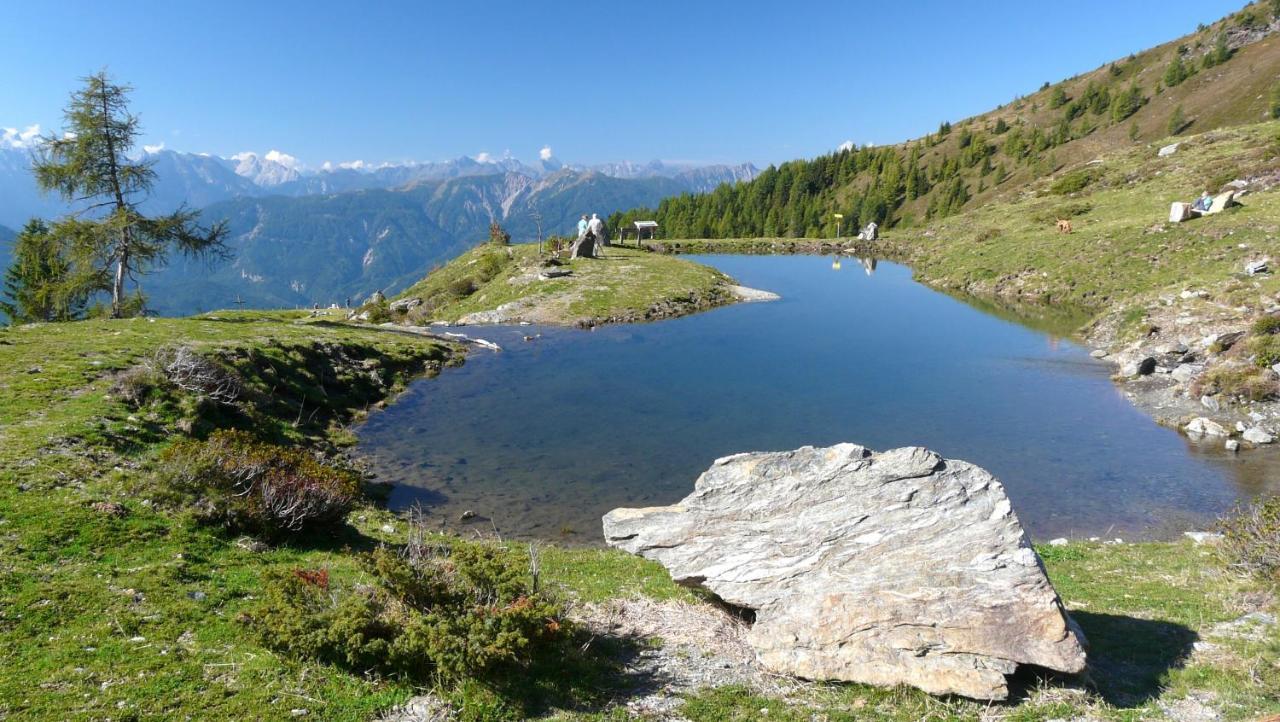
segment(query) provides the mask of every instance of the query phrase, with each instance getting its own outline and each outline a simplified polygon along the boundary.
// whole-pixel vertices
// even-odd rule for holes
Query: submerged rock
[[[914,446],[877,453],[852,443],[826,448],[805,447],[792,452],[743,454],[720,459],[696,481],[695,491],[675,506],[613,510],[603,518],[607,543],[663,563],[676,581],[705,588],[730,604],[755,610],[757,619],[747,638],[767,670],[806,678],[840,680],[886,685],[908,684],[934,694],[956,694],[983,699],[1004,699],[1008,695],[1006,676],[1023,663],[1076,674],[1085,668],[1083,635],[1067,615],[1023,531],[999,481],[979,467]]]

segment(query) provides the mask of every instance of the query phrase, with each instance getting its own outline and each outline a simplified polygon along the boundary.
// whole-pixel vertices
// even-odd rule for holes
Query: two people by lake
[[[586,214],[582,215],[578,223],[578,234],[577,239],[572,248],[571,257],[603,257],[603,247],[608,244],[603,221],[599,219],[598,214],[593,213],[589,220]]]

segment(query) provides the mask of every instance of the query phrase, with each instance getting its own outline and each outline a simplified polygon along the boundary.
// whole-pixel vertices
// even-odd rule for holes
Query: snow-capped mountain
[[[702,165],[657,161],[638,163],[627,161],[594,165],[565,164],[554,156],[549,147],[542,149],[537,160],[529,165],[510,155],[494,156],[486,153],[433,162],[372,163],[360,160],[309,167],[297,158],[279,150],[241,152],[227,157],[183,152],[149,145],[140,156],[153,165],[157,180],[142,209],[146,212],[168,212],[183,205],[199,209],[224,200],[280,195],[298,197],[380,189],[408,189],[426,183],[475,177],[504,176],[503,184],[531,187],[549,181],[560,183],[590,175],[622,180],[670,180],[660,186],[674,193],[711,191],[723,182],[733,183],[752,179],[760,172],[752,165]],[[55,217],[71,209],[55,194],[43,194],[37,188],[29,168],[41,135],[38,125],[24,129],[0,128],[0,224],[18,229],[31,217]],[[509,192],[505,203],[509,208],[517,194]]]
[[[260,187],[268,188],[297,180],[303,177],[302,164],[294,157],[276,150],[271,150],[262,156],[252,152],[235,153],[229,160],[236,161],[235,174],[247,178]]]

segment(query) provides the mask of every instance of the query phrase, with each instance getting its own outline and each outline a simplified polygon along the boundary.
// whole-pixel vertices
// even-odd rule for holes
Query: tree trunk
[[[116,269],[112,289],[112,301],[111,318],[117,319],[122,317],[123,313],[122,303],[123,304],[124,283],[127,261],[123,253],[117,261]]]

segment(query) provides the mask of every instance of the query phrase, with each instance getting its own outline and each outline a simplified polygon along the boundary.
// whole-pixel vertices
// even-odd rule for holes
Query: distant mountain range
[[[160,149],[145,154],[158,175],[154,190],[145,206],[148,211],[169,211],[183,203],[196,208],[239,197],[302,196],[376,189],[401,189],[418,183],[465,177],[516,174],[533,181],[568,171],[579,174],[596,173],[617,179],[638,180],[665,178],[674,181],[679,191],[706,192],[725,182],[734,183],[755,178],[759,172],[752,164],[700,166],[653,161],[643,164],[624,162],[595,166],[565,165],[550,156],[531,166],[509,156],[500,159],[463,157],[447,161],[372,165],[358,162],[307,169],[291,156],[274,150],[262,155],[250,152],[236,154],[230,158]],[[18,228],[33,216],[52,217],[68,211],[59,198],[40,194],[30,174],[31,141],[18,142],[15,135],[0,144],[0,224]]]
[[[202,209],[205,221],[229,220],[234,259],[215,266],[180,258],[141,280],[154,308],[164,314],[186,314],[243,303],[249,307],[311,306],[364,298],[377,289],[391,293],[422,277],[424,273],[488,237],[488,225],[496,219],[517,241],[534,240],[539,229],[532,214],[541,214],[543,235],[571,232],[579,213],[607,214],[627,208],[656,205],[662,198],[752,179],[759,173],[752,164],[694,166],[652,162],[646,164],[618,163],[592,167],[565,165],[549,156],[530,166],[512,158],[459,158],[452,161],[373,165],[355,163],[308,169],[283,152],[242,153],[230,158],[153,149],[146,155],[158,176],[152,193],[143,205],[146,212],[166,212],[183,205]],[[55,217],[69,210],[60,200],[39,193],[30,172],[31,149],[13,141],[0,143],[0,224],[19,228],[32,216]],[[0,231],[0,264],[7,265],[10,243]]]

